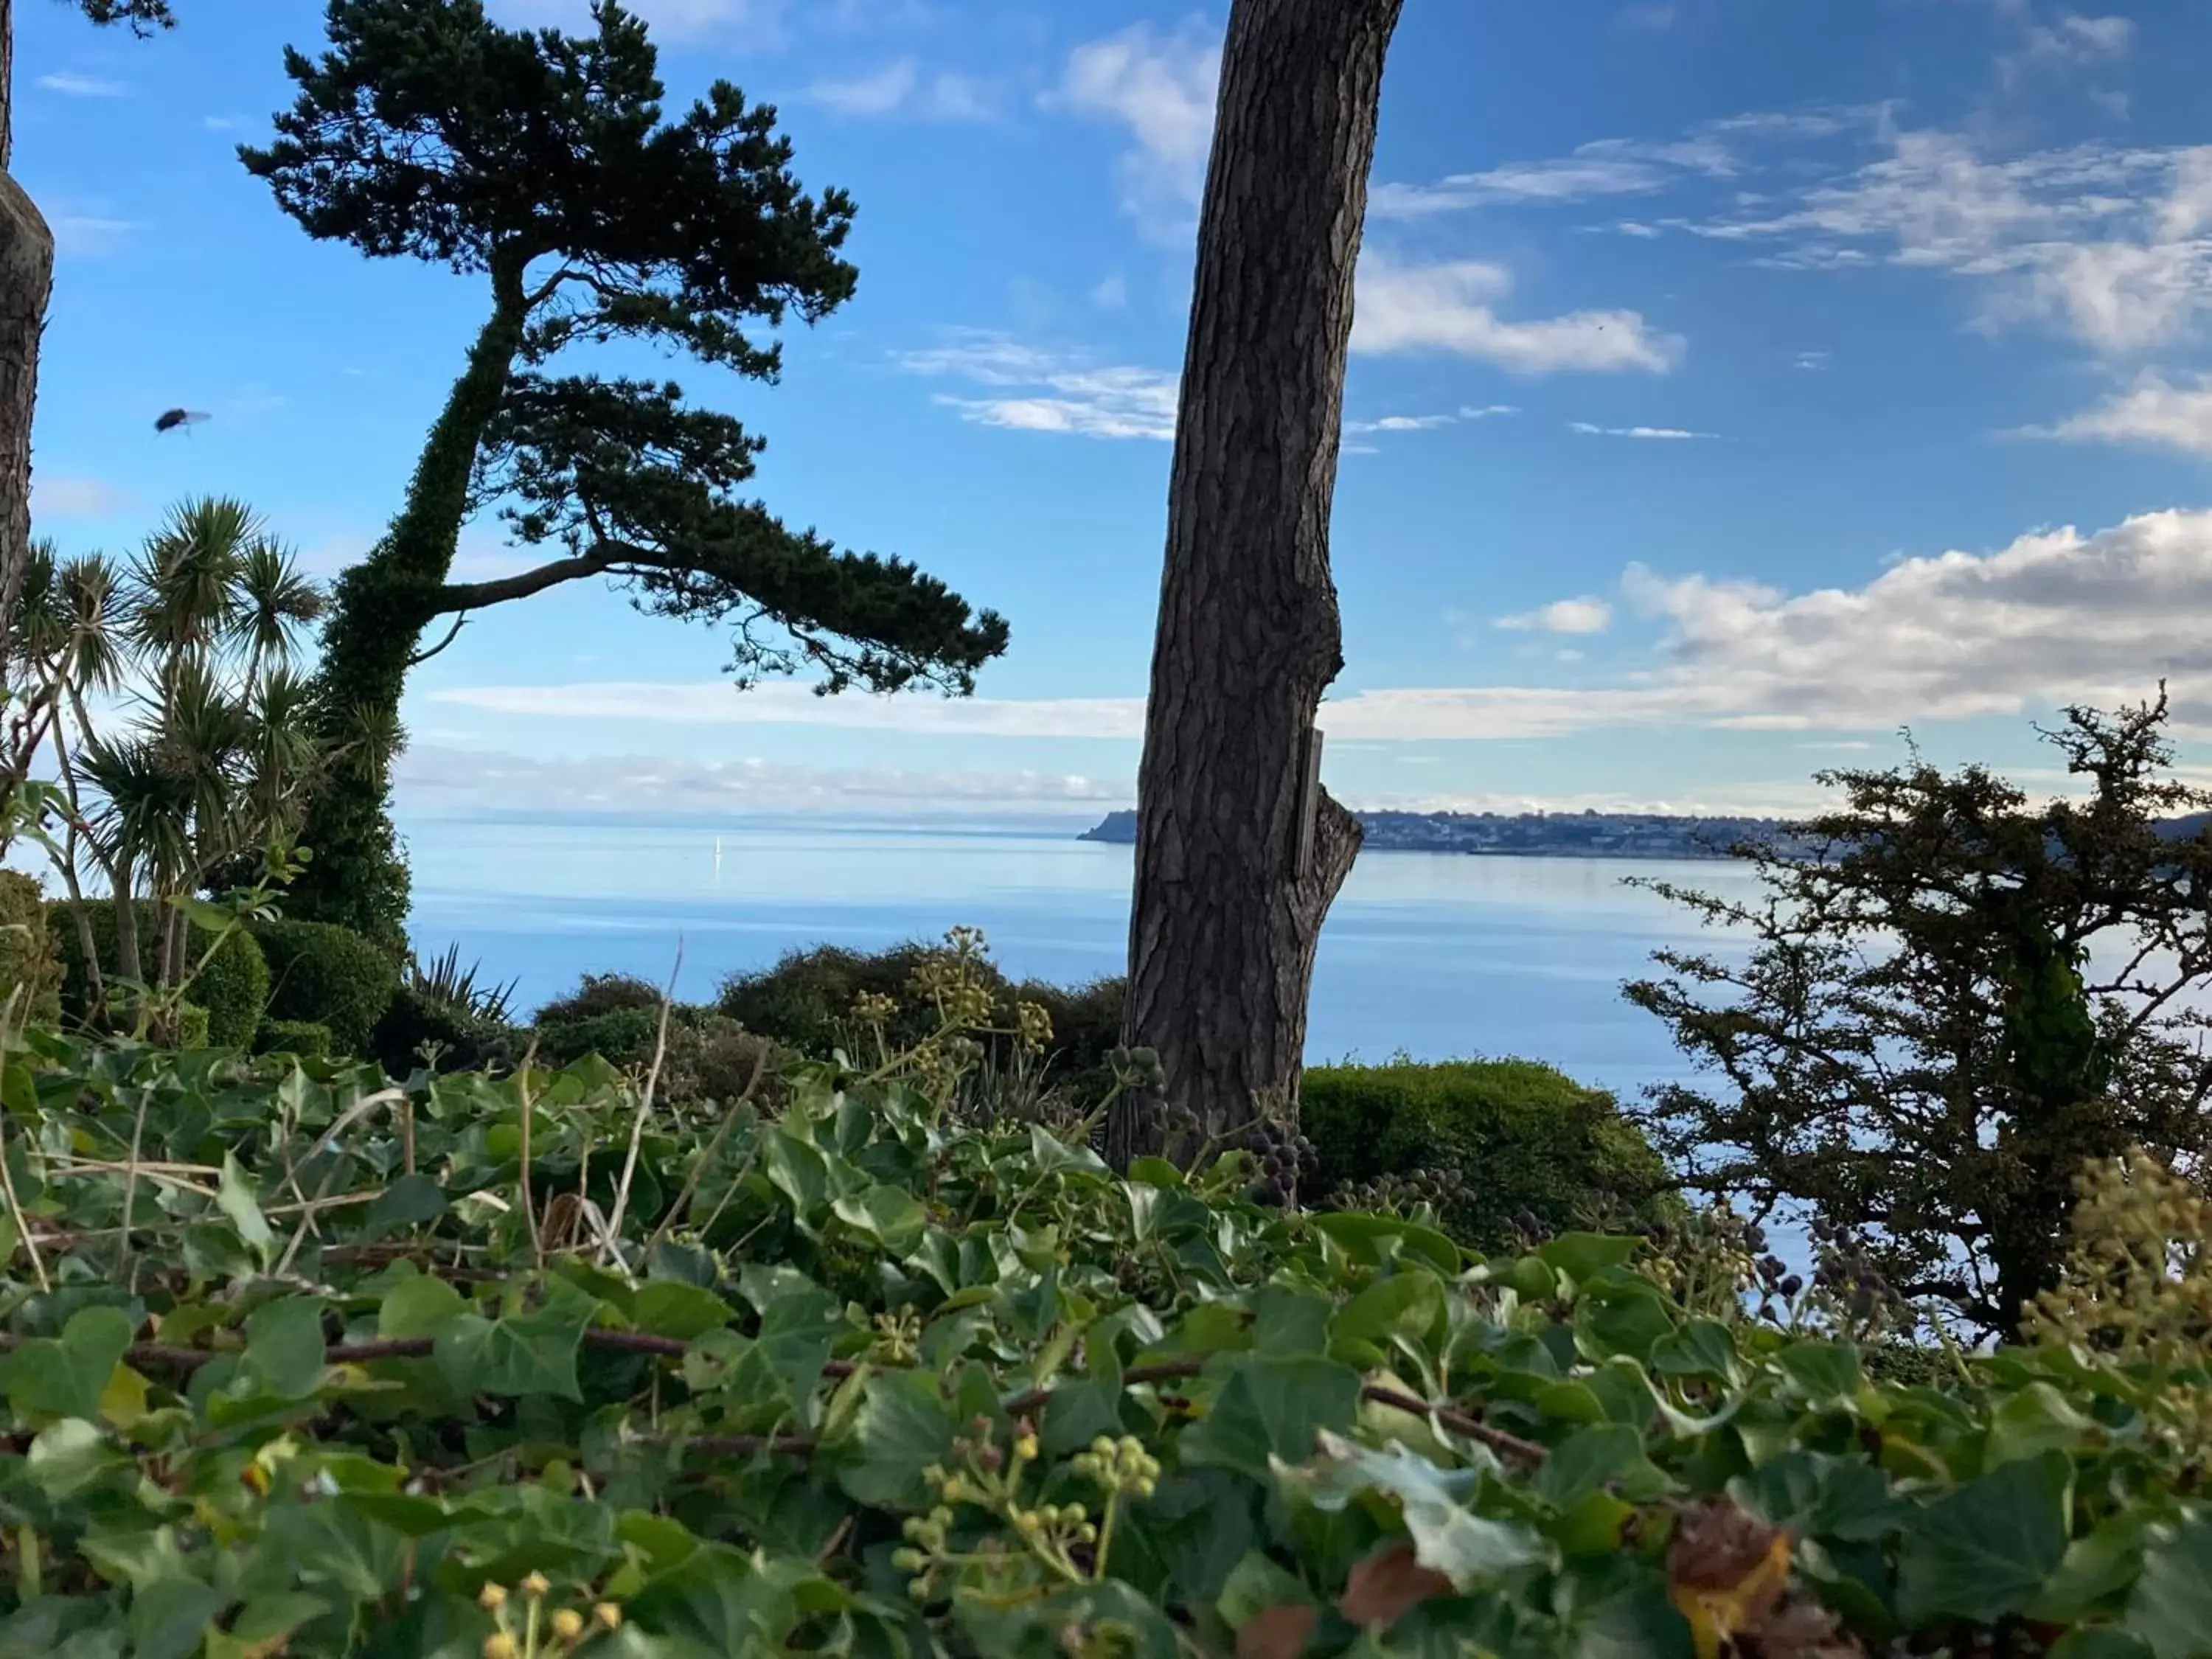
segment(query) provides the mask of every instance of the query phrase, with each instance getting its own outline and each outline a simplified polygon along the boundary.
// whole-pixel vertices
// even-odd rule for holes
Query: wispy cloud
[[[1634,311],[1581,311],[1548,319],[1512,321],[1500,316],[1496,308],[1511,291],[1511,276],[1501,265],[1470,261],[1401,265],[1382,255],[1370,254],[1359,265],[1352,350],[1374,355],[1443,353],[1486,362],[1514,373],[1532,375],[1563,372],[1667,372],[1680,362],[1686,345],[1680,338],[1655,329]]]
[[[1372,419],[1347,421],[1343,428],[1346,434],[1365,434],[1431,430],[1456,424],[1478,422],[1518,414],[1517,406],[1501,404],[1481,406],[1463,406],[1454,411],[1414,415],[1389,415]]]
[[[1058,88],[1044,98],[1047,106],[1111,121],[1125,128],[1133,143],[1117,164],[1123,209],[1149,233],[1164,242],[1185,240],[1194,228],[1211,137],[1219,69],[1220,31],[1194,18],[1171,32],[1141,22],[1104,39],[1080,45],[1070,54]]]
[[[645,20],[658,38],[696,38],[710,36],[732,45],[769,51],[782,46],[791,8],[787,0],[634,0],[626,9]],[[574,30],[590,22],[591,0],[495,0],[495,9],[516,21],[532,24],[552,24]]]
[[[980,121],[992,118],[996,112],[983,83],[971,76],[944,71],[926,75],[912,58],[896,59],[877,71],[854,78],[817,82],[808,89],[808,100],[851,118],[878,118],[899,116],[939,121]]]
[[[768,724],[893,730],[933,736],[1133,739],[1142,736],[1141,698],[1003,700],[904,695],[817,696],[808,686],[772,683],[740,693],[725,681],[695,683],[618,682],[452,688],[432,692],[430,701],[494,713],[563,719],[703,726]]]
[[[125,83],[111,79],[66,72],[52,72],[38,76],[34,84],[40,89],[65,96],[81,98],[118,98],[125,95],[130,91]]]
[[[817,812],[908,817],[998,818],[1053,813],[1087,817],[1133,800],[1133,779],[1038,771],[811,767],[755,758],[720,761],[659,756],[626,756],[551,759],[449,746],[411,744],[395,764],[396,793],[403,811],[447,814],[483,811],[548,815],[595,813],[702,815]]]
[[[50,212],[46,217],[58,253],[68,256],[91,257],[109,253],[133,233],[144,228],[136,222],[95,213]]]
[[[1320,720],[1332,738],[1378,741],[1537,738],[1606,728],[1716,727],[1850,733],[1888,732],[1902,725],[2018,714],[2071,700],[2109,707],[2149,695],[2166,678],[2182,736],[2212,736],[2212,649],[2200,622],[2212,609],[2212,509],[2143,514],[2094,534],[2067,528],[2033,532],[1994,552],[1955,551],[1893,562],[1862,586],[1799,592],[1698,574],[1671,578],[1632,565],[1621,579],[1620,600],[1660,633],[1655,665],[1598,685],[1492,685],[1371,689],[1325,702]],[[817,698],[805,686],[773,685],[740,695],[726,684],[612,683],[448,689],[429,694],[431,702],[520,716],[641,725],[774,723],[878,727],[925,735],[1133,740],[1142,732],[1140,698],[953,701],[927,696]],[[1588,594],[1528,613],[1528,631],[1585,634],[1610,600]]]
[[[939,347],[900,354],[898,364],[908,373],[935,378],[954,378],[986,390],[987,396],[938,393],[935,399],[973,422],[1002,428],[1104,439],[1172,439],[1175,429],[1180,377],[1172,373],[1145,368],[1098,364],[1073,354],[1061,354],[1021,344],[1000,334],[963,331]]]
[[[1730,180],[1761,162],[1776,144],[1829,138],[1867,126],[1878,112],[1856,106],[1745,114],[1699,125],[1677,138],[1660,140],[1608,137],[1583,143],[1564,156],[1503,162],[1487,168],[1451,174],[1428,185],[1384,182],[1370,192],[1370,212],[1382,218],[1414,219],[1486,206],[1576,204],[1615,197],[1657,195],[1691,179]],[[1634,234],[1648,228],[1632,222],[1620,228]]]
[[[1794,366],[1802,371],[1823,371],[1832,366],[1832,353],[1824,349],[1801,351],[1796,355]]]
[[[2097,441],[2166,448],[2212,458],[2212,375],[2201,375],[2179,385],[2156,374],[2146,374],[2127,389],[2052,427],[2026,428],[2021,435],[2083,441]]]
[[[1558,600],[1532,611],[1498,618],[1494,625],[1500,629],[1518,631],[1539,631],[1559,635],[1584,635],[1603,633],[1611,626],[1612,609],[1607,601],[1592,596]]]
[[[1682,428],[1650,426],[1608,427],[1582,422],[1569,422],[1569,429],[1578,434],[1620,438],[1644,441],[1683,441],[1712,438],[1718,434]]]
[[[136,499],[121,488],[101,479],[33,472],[32,511],[34,526],[48,519],[106,518],[136,510]]]

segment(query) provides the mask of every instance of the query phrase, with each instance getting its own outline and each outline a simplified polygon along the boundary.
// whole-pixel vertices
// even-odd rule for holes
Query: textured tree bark
[[[1323,920],[1357,854],[1360,831],[1350,813],[1305,781],[1318,699],[1341,667],[1340,618],[1328,552],[1346,354],[1384,62],[1402,0],[1237,0],[1231,10],[1203,210],[1170,487],[1167,546],[1141,766],[1125,1042],[1157,1050],[1165,1073],[1165,1100],[1127,1099],[1109,1124],[1109,1151],[1118,1164],[1162,1145],[1166,1116],[1188,1108],[1209,1135],[1251,1119],[1262,1102],[1296,1106],[1314,954]]]
[[[8,173],[11,152],[12,0],[0,0],[0,631],[12,625],[28,557],[30,541],[31,430],[35,404],[40,343],[52,285],[55,247],[51,231],[34,204]]]

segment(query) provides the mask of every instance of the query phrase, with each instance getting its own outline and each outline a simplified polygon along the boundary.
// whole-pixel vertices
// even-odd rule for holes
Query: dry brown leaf
[[[1776,1612],[1788,1587],[1791,1542],[1787,1529],[1766,1526],[1726,1498],[1710,1498],[1682,1513],[1668,1547],[1668,1565],[1671,1598],[1692,1626],[1698,1659],[1719,1659]]]
[[[1237,1659],[1296,1659],[1308,1641],[1318,1620],[1318,1609],[1310,1605],[1285,1605],[1265,1609],[1246,1622],[1237,1632]]]
[[[1341,1614],[1353,1625],[1388,1627],[1419,1602],[1453,1592],[1452,1582],[1441,1573],[1420,1565],[1409,1541],[1400,1539],[1354,1565],[1339,1605]]]

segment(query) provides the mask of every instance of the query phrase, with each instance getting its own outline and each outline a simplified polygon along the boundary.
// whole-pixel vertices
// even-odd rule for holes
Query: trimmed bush
[[[1514,1060],[1316,1067],[1304,1072],[1300,1126],[1319,1155],[1316,1196],[1388,1177],[1429,1174],[1457,1178],[1458,1189],[1444,1218],[1462,1241],[1486,1250],[1502,1248],[1514,1238],[1516,1216],[1526,1211],[1549,1230],[1640,1226],[1668,1216],[1674,1187],[1664,1164],[1607,1091],[1583,1086],[1549,1065]]]
[[[61,1018],[60,992],[64,969],[49,922],[45,899],[35,879],[19,872],[0,872],[0,999],[22,987],[25,994],[18,1017],[40,1024],[56,1024]]]
[[[211,1046],[211,1017],[210,1009],[187,1000],[179,1006],[174,1046],[179,1051],[204,1049]]]
[[[258,1054],[288,1053],[303,1059],[328,1059],[331,1052],[331,1035],[328,1027],[314,1021],[264,1020],[255,1035],[254,1052]]]
[[[649,1062],[661,1018],[658,1008],[623,1006],[576,1019],[539,1024],[535,1031],[538,1062],[558,1068],[594,1053],[617,1065]]]
[[[542,1006],[534,1017],[538,1026],[565,1025],[621,1011],[642,1008],[657,1010],[664,996],[661,988],[639,977],[617,973],[585,974],[577,989]]]
[[[401,974],[393,958],[369,939],[332,924],[278,920],[258,925],[254,932],[268,960],[273,982],[267,1011],[273,1019],[319,1023],[329,1029],[334,1054],[347,1058],[371,1054],[377,1026],[398,991]]]
[[[241,927],[231,929],[187,988],[191,1000],[207,1012],[208,1029],[201,1045],[245,1048],[251,1044],[270,1001],[270,967],[253,934]],[[64,1014],[82,1020],[88,1013],[89,983],[73,913],[66,901],[47,906],[48,928],[64,968],[59,1002]],[[86,909],[106,975],[118,972],[116,908],[111,901],[90,901]],[[155,961],[155,905],[148,899],[136,902],[141,977],[150,977]],[[192,963],[197,964],[215,938],[210,930],[191,924],[187,948]]]

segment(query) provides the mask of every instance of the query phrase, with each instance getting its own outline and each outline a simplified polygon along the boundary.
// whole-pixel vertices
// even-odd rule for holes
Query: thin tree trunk
[[[30,550],[31,434],[35,401],[40,339],[52,285],[55,247],[51,231],[33,203],[6,171],[7,131],[8,12],[6,0],[0,0],[0,630],[13,626]]]
[[[1296,1109],[1314,955],[1322,921],[1356,855],[1361,836],[1352,816],[1308,781],[1309,748],[1320,696],[1341,667],[1340,619],[1328,552],[1346,362],[1384,61],[1401,0],[1237,0],[1231,9],[1202,216],[1171,480],[1166,554],[1140,777],[1125,1041],[1157,1050],[1165,1072],[1165,1102],[1133,1098],[1114,1114],[1109,1148],[1120,1163],[1162,1144],[1164,1107],[1193,1112],[1207,1135],[1249,1120],[1263,1102]]]

